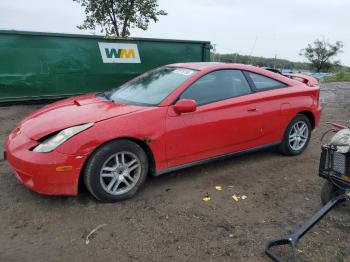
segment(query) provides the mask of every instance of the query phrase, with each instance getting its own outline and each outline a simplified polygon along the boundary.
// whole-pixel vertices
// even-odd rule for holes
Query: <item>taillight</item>
[[[320,90],[319,86],[315,86],[317,87],[315,100],[317,100],[315,102],[317,107],[319,107],[320,103]]]

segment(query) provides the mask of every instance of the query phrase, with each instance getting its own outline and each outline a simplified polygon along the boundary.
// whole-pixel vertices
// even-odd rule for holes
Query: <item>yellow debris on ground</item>
[[[237,195],[233,195],[232,197],[237,203],[239,201],[241,197]]]
[[[243,196],[237,195],[236,194],[231,197],[237,202],[240,200],[244,200],[248,198],[247,197],[246,195],[241,195]]]
[[[209,197],[204,197],[203,200],[204,202],[208,202],[212,199]]]
[[[215,186],[215,189],[218,191],[222,191],[222,186]]]

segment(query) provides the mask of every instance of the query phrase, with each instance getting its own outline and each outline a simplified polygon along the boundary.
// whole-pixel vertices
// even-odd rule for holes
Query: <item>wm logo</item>
[[[135,50],[133,49],[116,49],[112,48],[112,49],[105,48],[105,50],[107,58],[131,58],[135,59]]]
[[[141,63],[139,52],[137,44],[123,43],[104,42],[100,42],[98,43],[103,63]]]

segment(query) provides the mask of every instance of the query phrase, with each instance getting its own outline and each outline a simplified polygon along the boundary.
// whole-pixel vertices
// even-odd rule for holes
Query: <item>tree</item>
[[[306,59],[310,61],[312,65],[318,73],[322,70],[328,70],[334,65],[340,65],[340,61],[332,61],[331,59],[337,55],[342,52],[343,44],[341,41],[337,41],[334,45],[328,42],[324,39],[320,40],[321,39],[316,39],[312,44],[308,44],[307,48],[301,50],[300,55],[305,57]]]
[[[168,14],[163,10],[158,10],[157,0],[72,0],[78,3],[85,8],[86,17],[82,25],[78,26],[79,29],[84,30],[89,29],[94,30],[98,27],[101,28],[101,32],[104,32],[108,35],[115,35],[118,37],[128,37],[130,34],[130,28],[139,28],[146,31],[150,22],[157,22],[159,16]]]

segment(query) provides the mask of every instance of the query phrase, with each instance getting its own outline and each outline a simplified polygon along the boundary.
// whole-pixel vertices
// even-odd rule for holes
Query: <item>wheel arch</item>
[[[316,128],[315,127],[315,118],[314,114],[310,111],[306,110],[296,113],[300,115],[304,115],[309,119],[312,129]]]
[[[148,174],[151,175],[155,174],[156,170],[156,168],[155,159],[152,151],[148,144],[144,141],[140,139],[129,137],[118,137],[118,138],[107,141],[103,143],[94,149],[87,157],[84,164],[82,170],[81,168],[80,174],[78,180],[78,192],[81,192],[85,190],[84,179],[84,172],[86,165],[88,161],[94,154],[98,149],[104,146],[109,143],[116,141],[123,140],[128,140],[133,142],[141,147],[144,151],[149,161]]]

